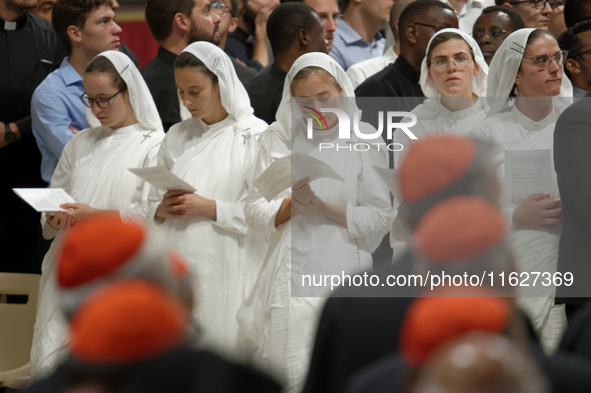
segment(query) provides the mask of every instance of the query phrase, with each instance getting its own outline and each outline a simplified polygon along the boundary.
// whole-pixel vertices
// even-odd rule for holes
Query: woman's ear
[[[479,72],[480,72],[480,68],[479,64],[475,61],[473,61],[475,66],[474,72],[474,76],[478,76]]]

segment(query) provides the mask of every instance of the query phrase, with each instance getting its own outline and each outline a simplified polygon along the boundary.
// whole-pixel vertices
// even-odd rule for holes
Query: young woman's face
[[[218,83],[213,83],[210,77],[197,68],[189,67],[175,69],[175,74],[176,84],[183,104],[189,111],[193,118],[202,120],[207,124],[212,124],[222,119],[218,120],[219,114],[225,111],[221,103],[221,98]]]
[[[429,69],[429,77],[434,83],[436,87],[443,97],[472,97],[472,78],[478,74],[480,70],[478,65],[472,58],[468,44],[462,39],[451,39],[436,46],[431,52],[431,57]]]
[[[330,78],[318,73],[312,73],[307,78],[294,81],[292,87],[294,97],[296,97],[304,118],[306,120],[311,117],[309,107],[318,111],[322,108],[339,108],[342,89],[336,85]],[[337,116],[333,113],[322,113],[325,118],[329,129],[338,122]],[[324,129],[324,127],[314,120],[312,124],[315,129]]]
[[[94,101],[91,106],[91,110],[103,126],[115,129],[134,124],[135,122],[135,115],[129,101],[129,96],[128,91],[120,92],[113,82],[111,75],[104,73],[89,73],[84,75],[83,81],[83,85],[90,102]],[[99,106],[100,102],[96,100],[104,102]],[[105,109],[100,106],[107,106]]]
[[[519,97],[548,97],[557,96],[560,92],[563,68],[561,63],[560,65],[554,60],[551,61],[547,69],[542,69],[537,66],[535,58],[542,55],[547,55],[554,56],[560,49],[555,38],[545,34],[534,41],[527,47],[522,60],[520,70],[517,75],[515,83],[517,85]]]

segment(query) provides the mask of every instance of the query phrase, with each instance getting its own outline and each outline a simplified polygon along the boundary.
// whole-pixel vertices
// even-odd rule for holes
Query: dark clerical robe
[[[0,149],[0,167],[2,171],[0,185],[0,200],[4,201],[4,206],[0,211],[0,242],[4,245],[3,256],[0,260],[0,271],[25,272],[39,272],[44,249],[37,243],[40,236],[39,214],[24,202],[12,191],[12,187],[45,187],[46,183],[42,181],[40,172],[41,156],[32,133],[30,111],[31,97],[35,89],[52,70],[58,67],[65,54],[64,49],[50,23],[26,12],[22,17],[12,23],[0,19],[0,121],[4,123],[17,123],[22,139]]]

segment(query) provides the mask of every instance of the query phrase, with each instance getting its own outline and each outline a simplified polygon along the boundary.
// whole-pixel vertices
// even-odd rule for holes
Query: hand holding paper
[[[159,166],[154,167],[140,168],[129,168],[127,169],[147,182],[159,188],[166,190],[181,190],[187,192],[195,192],[196,190],[193,186],[178,177],[171,172],[167,168]]]
[[[345,180],[332,168],[324,162],[311,156],[304,154],[293,154],[277,160],[271,165],[258,177],[252,182],[256,189],[269,201],[275,198],[281,192],[291,187],[292,181],[296,183],[308,177],[310,181],[321,178],[328,178],[343,181]]]

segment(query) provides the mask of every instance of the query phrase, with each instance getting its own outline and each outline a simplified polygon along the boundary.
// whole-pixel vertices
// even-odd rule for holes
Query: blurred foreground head
[[[159,286],[149,282],[136,280],[123,280],[102,287],[91,294],[83,301],[71,317],[70,324],[70,356],[64,367],[64,378],[68,387],[96,391],[113,392],[126,391],[126,387],[131,385],[137,377],[136,367],[180,348],[187,338],[187,327],[189,320],[189,314],[179,301]]]
[[[480,331],[495,334],[501,334],[509,331],[509,325],[512,317],[513,309],[509,299],[503,298],[496,292],[488,288],[472,287],[449,287],[438,289],[432,293],[433,297],[420,297],[413,301],[404,318],[400,339],[401,354],[406,363],[416,369],[422,368],[436,351],[443,345],[469,332]]]
[[[434,274],[439,274],[443,271],[449,275],[476,275],[470,285],[480,285],[483,275],[492,274],[496,277],[498,273],[514,271],[509,245],[506,239],[507,233],[505,219],[498,207],[478,197],[466,195],[462,195],[446,199],[436,204],[422,216],[414,232],[414,246],[417,256],[416,260],[419,267]]]
[[[192,293],[188,269],[180,257],[171,253],[167,249],[160,238],[155,235],[144,222],[123,220],[119,215],[109,214],[98,214],[87,218],[66,232],[61,242],[58,257],[57,280],[60,291],[60,300],[67,316],[72,314],[89,294],[101,286],[120,279],[140,278],[157,284],[179,298],[189,310],[192,306]]]
[[[445,199],[459,195],[473,195],[478,196],[492,203],[497,203],[499,188],[496,176],[491,163],[493,150],[489,144],[469,138],[450,135],[441,135],[424,138],[415,142],[402,161],[398,174],[401,200],[401,211],[412,228],[416,227],[419,220],[433,205]]]
[[[446,344],[434,354],[421,372],[412,393],[549,393],[548,383],[532,357],[525,348],[516,345],[503,336],[474,332],[465,335]]]

